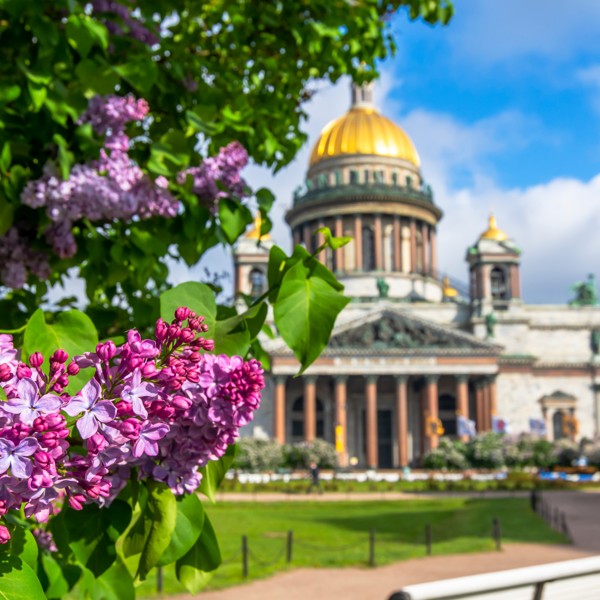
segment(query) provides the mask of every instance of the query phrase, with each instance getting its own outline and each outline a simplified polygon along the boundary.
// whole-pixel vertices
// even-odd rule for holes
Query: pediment
[[[386,310],[368,316],[357,325],[341,328],[334,332],[326,350],[327,354],[346,351],[357,352],[387,351],[396,352],[439,352],[454,351],[490,354],[499,354],[500,347],[477,338],[470,334],[456,330],[400,312]]]

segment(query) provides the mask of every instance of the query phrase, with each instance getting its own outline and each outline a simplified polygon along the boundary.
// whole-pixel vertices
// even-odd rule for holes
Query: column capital
[[[440,376],[436,374],[432,374],[434,375],[427,375],[425,378],[427,384],[431,384],[439,382],[438,381]]]
[[[458,383],[468,383],[469,381],[469,375],[465,374],[460,374],[455,376]]]
[[[274,379],[275,384],[284,384],[287,382],[288,376],[284,375],[276,375],[275,374]]]
[[[410,375],[405,374],[401,374],[399,375],[395,375],[395,379],[397,384],[405,384],[408,382],[409,376]]]
[[[377,383],[379,376],[380,375],[367,375],[366,377],[365,375],[366,382],[369,384]]]
[[[346,384],[348,379],[348,375],[335,375],[334,378],[335,383],[338,384]]]
[[[315,384],[318,377],[317,375],[304,375],[303,378],[305,384]]]

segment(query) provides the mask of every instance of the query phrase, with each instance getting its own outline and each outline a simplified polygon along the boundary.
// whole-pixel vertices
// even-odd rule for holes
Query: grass
[[[445,498],[395,502],[389,501],[345,502],[220,503],[206,508],[220,541],[223,563],[207,587],[214,589],[243,583],[241,560],[241,536],[247,535],[249,551],[249,579],[263,578],[279,571],[296,567],[321,567],[368,566],[369,546],[369,531],[373,529],[376,535],[375,558],[378,565],[425,555],[425,525],[432,525],[433,554],[489,551],[495,548],[491,533],[493,516],[500,519],[503,542],[566,543],[566,538],[550,529],[539,516],[531,512],[527,499],[482,499]],[[186,591],[177,581],[172,567],[164,569],[164,594],[173,594]],[[287,530],[293,530],[294,539],[292,564],[284,561]],[[139,591],[139,596],[151,596],[155,591],[155,575],[151,574]]]

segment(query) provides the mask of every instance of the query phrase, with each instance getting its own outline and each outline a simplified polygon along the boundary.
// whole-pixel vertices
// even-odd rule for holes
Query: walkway
[[[386,600],[391,592],[406,585],[579,558],[600,552],[600,493],[558,491],[543,492],[542,496],[552,509],[556,508],[565,512],[574,546],[529,544],[519,543],[504,545],[501,552],[426,557],[408,560],[377,568],[297,569],[277,574],[265,580],[259,580],[224,590],[201,593],[202,600],[305,600],[309,598],[313,600]],[[220,494],[219,501],[253,502],[300,501],[313,500],[326,502],[333,501],[403,500],[419,498],[460,497],[521,497],[530,495],[526,492],[448,493],[419,494],[386,492],[382,493],[333,493],[320,495],[259,493],[255,494]],[[191,600],[192,596],[178,596],[176,600]]]

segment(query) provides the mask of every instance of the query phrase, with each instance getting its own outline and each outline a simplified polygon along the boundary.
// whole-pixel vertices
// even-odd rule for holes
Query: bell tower
[[[468,249],[466,259],[469,265],[470,277],[470,293],[472,305],[482,314],[487,313],[491,310],[508,310],[510,306],[521,302],[520,277],[520,257],[521,251],[505,232],[498,228],[495,216],[491,214],[489,218],[488,229],[481,234],[477,242]]]
[[[256,215],[252,228],[239,240],[233,255],[234,263],[234,293],[236,297],[242,294],[257,298],[267,291],[267,273],[269,254],[273,242],[269,234],[260,235],[261,223],[260,213]]]

